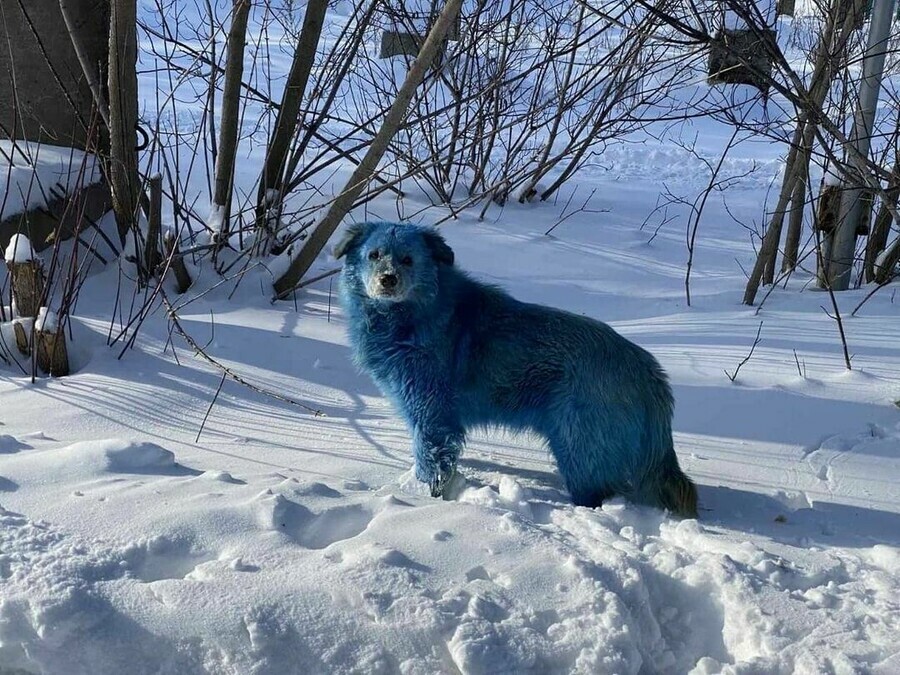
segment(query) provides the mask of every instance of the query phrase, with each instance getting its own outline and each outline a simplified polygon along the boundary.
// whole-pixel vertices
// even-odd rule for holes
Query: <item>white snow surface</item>
[[[496,222],[478,223],[471,214],[443,227],[461,266],[527,300],[549,303],[602,319],[658,356],[671,375],[676,395],[675,443],[684,468],[700,484],[701,518],[678,522],[657,511],[614,500],[596,511],[572,506],[541,440],[493,432],[472,438],[450,500],[430,499],[410,475],[409,434],[373,385],[351,364],[340,311],[329,278],[272,307],[255,282],[214,289],[181,311],[181,322],[208,351],[251,381],[322,410],[319,417],[227,382],[195,440],[221,377],[177,342],[178,361],[173,357],[163,316],[152,316],[122,360],[104,345],[118,272],[112,268],[90,279],[80,300],[73,345],[91,355],[73,376],[31,384],[18,371],[6,369],[0,383],[0,665],[30,673],[895,673],[900,662],[900,447],[898,312],[890,287],[873,297],[855,317],[846,316],[866,292],[840,294],[855,370],[844,371],[834,323],[822,312],[823,296],[796,283],[771,295],[760,314],[739,304],[745,266],[753,257],[743,229],[715,210],[697,247],[691,308],[683,300],[683,232],[670,223],[656,234],[640,225],[655,200],[654,184],[595,177],[601,215],[577,214],[544,237],[561,210],[550,205],[507,208]],[[760,193],[753,187],[730,194],[732,213],[753,213]],[[733,384],[726,376],[746,354],[762,319],[762,341]]]
[[[699,484],[700,519],[683,521],[616,499],[595,510],[573,507],[541,439],[493,431],[473,435],[448,500],[431,499],[410,474],[409,433],[374,386],[351,362],[334,276],[309,285],[288,302],[270,304],[272,277],[293,251],[222,283],[209,264],[191,269],[196,281],[178,312],[182,326],[214,357],[254,384],[320,410],[321,417],[227,381],[211,367],[171,332],[158,300],[131,349],[106,346],[118,289],[129,302],[133,286],[114,262],[87,280],[70,321],[73,376],[35,382],[0,357],[0,674],[309,674],[332,673],[739,674],[900,673],[900,407],[900,303],[897,282],[881,289],[852,317],[869,288],[837,294],[854,368],[846,371],[828,296],[814,290],[808,264],[770,294],[761,310],[740,305],[746,276],[756,256],[747,231],[758,228],[783,148],[755,140],[740,145],[721,169],[735,181],[707,202],[693,257],[690,308],[684,300],[687,209],[653,211],[664,188],[691,201],[709,181],[706,165],[682,148],[650,139],[611,146],[551,203],[490,209],[484,223],[470,210],[441,226],[461,267],[521,298],[596,317],[655,354],[670,375],[676,399],[675,442],[682,466]],[[376,200],[354,216],[395,220],[399,210],[429,223],[443,215],[412,189],[404,200]],[[730,131],[697,121],[698,154],[715,159]],[[0,326],[0,356],[17,357],[9,322]],[[236,182],[256,180],[260,164],[243,160]],[[727,377],[747,355],[761,322],[760,343],[733,382]],[[350,174],[345,169],[323,193],[334,194]],[[312,275],[334,266],[324,252]],[[596,188],[585,212],[575,209]]]
[[[4,178],[0,182],[0,222],[35,207],[43,207],[53,199],[53,193],[64,195],[101,180],[102,176],[99,165],[94,155],[75,149],[23,141],[0,140],[0,170]]]

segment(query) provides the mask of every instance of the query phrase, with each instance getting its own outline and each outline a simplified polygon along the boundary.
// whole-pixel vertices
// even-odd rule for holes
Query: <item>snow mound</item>
[[[83,467],[88,467],[98,471],[122,472],[126,473],[133,472],[138,473],[155,470],[169,470],[176,466],[174,453],[148,441],[143,443],[132,442],[120,439],[103,440],[79,442],[62,449],[58,453],[65,463]]]

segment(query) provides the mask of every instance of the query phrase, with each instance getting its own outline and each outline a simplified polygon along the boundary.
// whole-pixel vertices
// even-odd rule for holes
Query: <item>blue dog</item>
[[[499,289],[475,281],[454,266],[454,253],[435,230],[409,224],[377,222],[352,225],[334,250],[336,258],[347,257],[342,274],[341,293],[357,362],[368,372],[404,417],[412,433],[416,478],[430,485],[432,496],[440,496],[453,474],[469,428],[496,425],[518,430],[532,430],[546,438],[574,504],[595,507],[614,494],[690,517],[696,517],[696,489],[678,465],[671,432],[673,398],[665,374],[653,356],[600,322],[552,308],[517,301]]]

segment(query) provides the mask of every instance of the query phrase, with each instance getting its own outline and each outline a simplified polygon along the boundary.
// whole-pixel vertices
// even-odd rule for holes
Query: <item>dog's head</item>
[[[441,266],[453,266],[454,253],[440,235],[433,229],[405,223],[370,222],[352,225],[334,248],[335,258],[346,257],[343,274],[345,282],[354,291],[370,299],[387,303],[426,301],[435,295]]]

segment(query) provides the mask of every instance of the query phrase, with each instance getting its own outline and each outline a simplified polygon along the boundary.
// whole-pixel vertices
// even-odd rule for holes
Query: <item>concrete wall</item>
[[[3,39],[0,43],[0,125],[0,136],[84,148],[86,141],[86,130],[91,118],[93,101],[60,12],[59,0],[0,0]],[[109,0],[67,0],[74,20],[82,29],[86,50],[93,62],[101,65],[105,74],[108,46]],[[52,67],[47,65],[44,53],[49,57]]]

